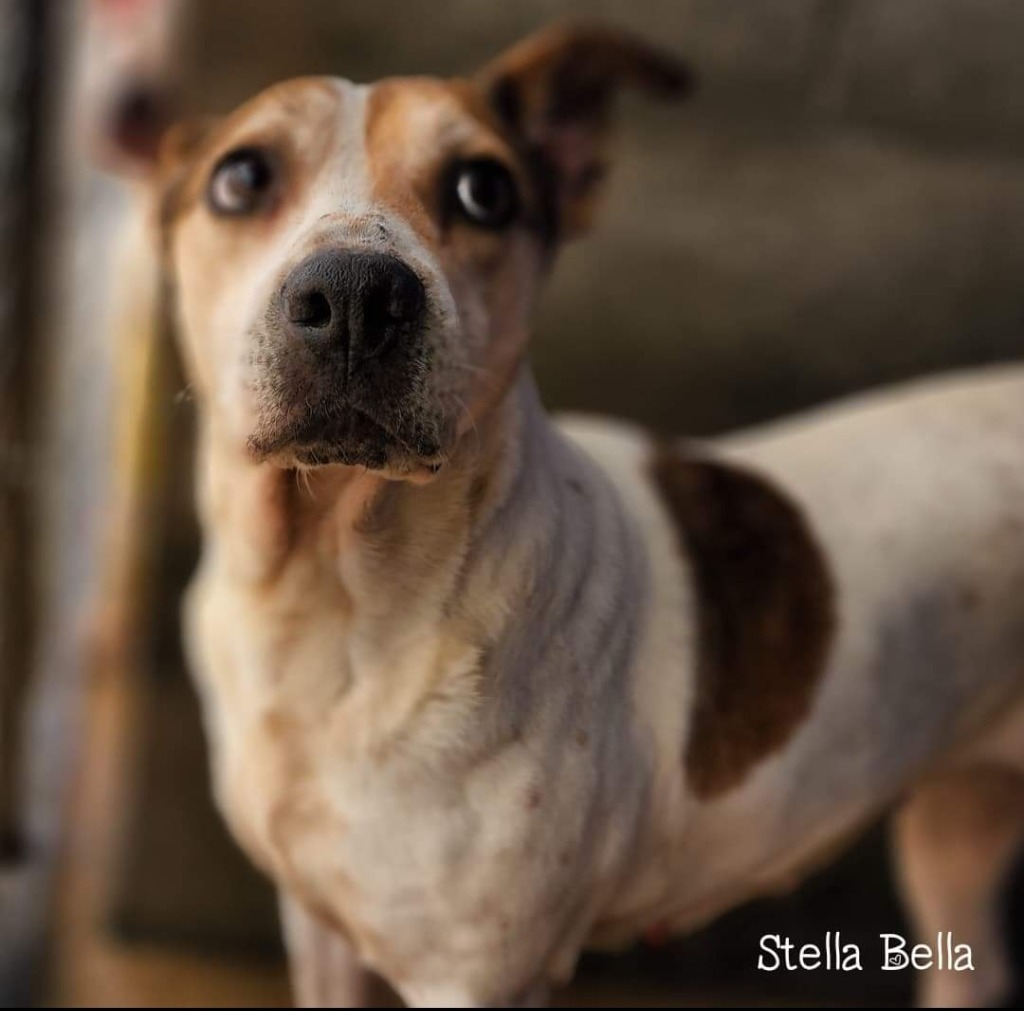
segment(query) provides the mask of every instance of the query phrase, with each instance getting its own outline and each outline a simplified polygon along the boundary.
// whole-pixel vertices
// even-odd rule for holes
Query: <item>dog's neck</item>
[[[542,409],[531,375],[525,369],[502,403],[469,434],[447,465],[429,485],[392,482],[364,472],[327,469],[304,478],[250,462],[204,433],[200,477],[200,513],[206,532],[204,560],[219,584],[266,603],[265,622],[278,614],[292,623],[314,610],[333,628],[347,628],[344,650],[353,660],[346,676],[366,685],[367,705],[377,740],[391,739],[425,697],[477,697],[481,675],[501,694],[488,738],[512,737],[533,719],[551,719],[563,702],[567,721],[574,712],[573,674],[586,675],[588,699],[615,693],[603,704],[626,712],[620,698],[635,646],[645,586],[645,555],[618,497],[601,471],[563,438]],[[567,680],[565,653],[573,658]]]
[[[295,556],[311,553],[332,564],[341,564],[347,554],[374,543],[382,551],[387,540],[392,562],[441,563],[480,522],[519,477],[526,433],[548,425],[526,369],[506,397],[465,435],[440,473],[426,485],[392,480],[361,467],[329,466],[312,470],[290,469],[253,461],[238,443],[221,437],[215,423],[200,412],[199,512],[208,546],[222,553],[234,580],[256,586],[269,586],[282,576]],[[404,577],[392,569],[387,575],[393,581]]]
[[[489,579],[486,596],[516,607],[533,592],[526,579],[539,580],[554,567],[589,569],[597,537],[605,558],[619,554],[607,538],[623,541],[627,533],[617,496],[597,469],[566,443],[543,408],[528,368],[524,367],[504,398],[464,436],[443,470],[428,484],[393,481],[356,467],[328,467],[304,473],[252,462],[238,446],[217,438],[216,428],[200,412],[199,508],[208,554],[214,555],[220,572],[240,587],[262,592],[310,574],[339,583],[354,605],[366,601],[390,612],[396,628],[422,609],[421,600],[446,601],[472,595],[471,576]]]

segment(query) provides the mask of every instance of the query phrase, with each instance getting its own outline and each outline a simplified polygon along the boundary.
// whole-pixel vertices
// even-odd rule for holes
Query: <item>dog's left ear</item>
[[[657,97],[680,98],[692,91],[694,80],[688,67],[673,54],[660,49],[627,32],[596,24],[564,22],[542,31],[515,45],[483,68],[477,78],[499,118],[539,165],[548,182],[558,238],[571,238],[589,227],[597,193],[606,170],[605,153],[611,109],[616,95],[622,86],[631,86]]]

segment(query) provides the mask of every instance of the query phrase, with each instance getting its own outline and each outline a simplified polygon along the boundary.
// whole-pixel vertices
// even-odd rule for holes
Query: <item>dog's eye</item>
[[[265,154],[256,148],[242,148],[226,154],[218,163],[211,176],[208,189],[208,202],[215,212],[225,215],[244,215],[257,210],[263,203],[270,188],[273,176],[271,167]]]
[[[462,215],[477,226],[493,229],[500,229],[511,223],[518,209],[518,199],[515,183],[509,170],[499,162],[491,159],[476,159],[458,165],[454,175],[454,190],[458,208]]]

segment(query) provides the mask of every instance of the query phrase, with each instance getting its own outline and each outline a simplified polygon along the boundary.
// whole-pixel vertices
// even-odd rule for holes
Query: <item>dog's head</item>
[[[558,242],[585,229],[604,167],[604,143],[611,102],[619,85],[632,84],[655,94],[678,95],[688,88],[689,74],[675,59],[620,31],[563,24],[521,43],[469,79],[404,78],[362,87],[333,77],[297,79],[269,89],[219,123],[178,128],[165,140],[159,176],[164,243],[190,377],[200,402],[224,435],[244,445],[253,458],[285,466],[357,464],[397,477],[423,478],[440,468],[462,434],[502,397],[521,361],[541,278]]]

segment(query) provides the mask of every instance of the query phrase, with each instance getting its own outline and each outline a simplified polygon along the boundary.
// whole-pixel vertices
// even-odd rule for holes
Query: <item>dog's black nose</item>
[[[345,347],[351,366],[382,351],[398,337],[416,325],[424,312],[426,299],[423,285],[413,270],[396,257],[385,254],[334,250],[314,254],[298,265],[287,278],[282,289],[283,314],[286,327],[293,336],[334,349]]]

